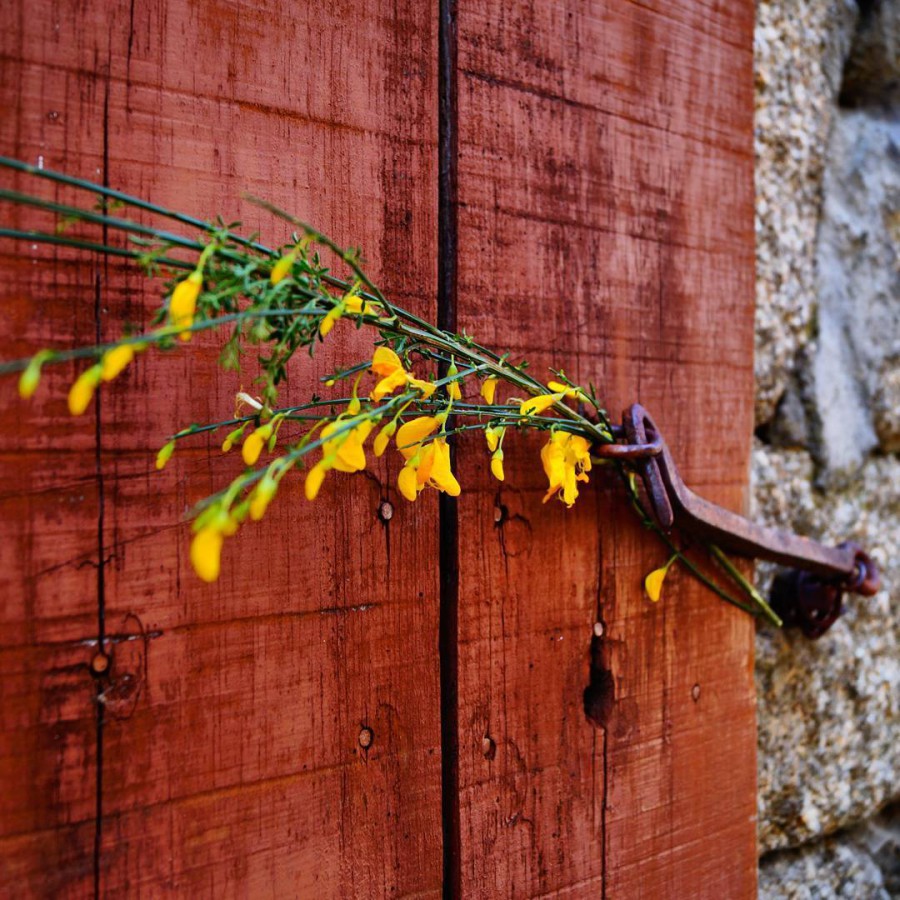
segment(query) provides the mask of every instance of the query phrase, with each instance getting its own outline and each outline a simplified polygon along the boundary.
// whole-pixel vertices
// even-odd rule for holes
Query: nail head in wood
[[[90,663],[90,667],[91,671],[94,676],[100,676],[106,674],[110,668],[111,660],[108,654],[101,651],[93,656]]]

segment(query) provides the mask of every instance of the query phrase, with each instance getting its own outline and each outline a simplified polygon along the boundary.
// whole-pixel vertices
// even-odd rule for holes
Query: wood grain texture
[[[220,583],[203,587],[189,571],[183,515],[190,505],[241,469],[237,457],[222,458],[215,440],[197,442],[156,474],[152,456],[168,434],[187,423],[228,417],[236,390],[253,379],[216,372],[214,341],[200,339],[197,357],[141,358],[80,421],[65,414],[65,391],[76,370],[53,373],[32,407],[6,399],[3,416],[3,599],[0,881],[35,895],[348,896],[435,895],[441,884],[440,754],[436,567],[406,563],[437,558],[436,503],[400,508],[388,526],[376,517],[381,500],[397,501],[391,468],[378,466],[365,476],[329,479],[317,506],[307,505],[294,478],[267,519],[227,549]],[[90,178],[205,218],[220,213],[280,244],[288,230],[240,199],[244,191],[274,200],[367,252],[371,272],[391,294],[424,316],[435,317],[436,117],[436,15],[422,4],[339,4],[326,8],[270,3],[64,2],[4,5],[0,151]],[[16,316],[6,322],[3,357],[120,334],[122,320],[145,326],[159,298],[138,272],[100,259],[60,265],[68,255],[25,247],[4,257],[3,299]],[[334,355],[297,368],[285,399],[308,394]],[[102,644],[113,660],[109,676],[94,682],[87,665],[99,646],[102,610]],[[339,327],[336,348],[350,353],[365,347],[357,334]],[[367,750],[358,743],[363,726],[375,736]],[[78,195],[50,190],[65,202]]]
[[[436,896],[441,890],[442,823],[460,836],[458,872],[442,875],[469,897],[752,897],[755,892],[755,740],[751,623],[673,569],[658,607],[642,598],[641,579],[667,555],[635,523],[616,486],[597,471],[574,509],[543,503],[538,437],[508,436],[505,484],[491,482],[481,442],[461,440],[458,579],[456,665],[444,668],[445,696],[458,690],[456,721],[442,723],[458,737],[458,791],[441,810],[438,506],[431,495],[410,507],[395,495],[396,465],[380,463],[353,480],[329,478],[317,506],[303,503],[296,479],[263,522],[228,547],[221,581],[202,587],[188,569],[182,512],[239,470],[211,438],[180,450],[163,475],[153,470],[152,453],[177,426],[223,417],[252,376],[217,372],[215,341],[199,338],[195,356],[143,357],[78,421],[65,414],[65,391],[77,369],[52,370],[33,404],[3,401],[0,421],[0,883],[34,896]],[[487,343],[597,385],[613,412],[638,399],[654,412],[691,487],[733,508],[743,507],[752,412],[752,4],[702,0],[575,0],[499,3],[459,2],[456,103],[458,240],[456,308],[441,311]],[[400,302],[434,319],[437,269],[437,13],[426,4],[127,3],[117,0],[6,3],[0,35],[0,151],[110,184],[203,217],[240,218],[278,243],[287,231],[240,198],[246,190],[285,205],[367,253],[372,275]],[[145,325],[158,297],[129,266],[28,247],[2,248],[3,357],[117,335],[122,319]],[[332,360],[318,358],[291,379],[285,399],[307,395]],[[338,326],[334,343],[347,354],[365,350],[359,334]],[[93,679],[88,663],[101,646],[113,659],[109,676]],[[389,525],[375,516],[384,498],[396,506]],[[39,221],[15,212],[17,226]]]
[[[753,4],[577,2],[491,4],[459,3],[459,323],[488,342],[528,358],[539,373],[554,364],[582,383],[594,381],[614,414],[635,400],[653,410],[689,483],[714,500],[742,508],[752,417],[753,224],[751,55]],[[642,597],[642,576],[667,558],[663,548],[647,538],[601,472],[573,509],[541,504],[540,440],[509,435],[504,485],[489,481],[483,448],[464,441],[460,508],[459,683],[461,877],[464,896],[755,897],[755,715],[752,676],[752,622],[675,571],[658,607]],[[603,715],[589,722],[581,695],[590,684]],[[591,637],[598,619],[605,635]]]

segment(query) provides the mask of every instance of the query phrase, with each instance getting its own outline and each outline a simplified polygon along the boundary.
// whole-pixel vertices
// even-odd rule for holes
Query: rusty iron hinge
[[[681,479],[665,441],[649,413],[637,403],[623,412],[622,426],[613,426],[614,443],[596,445],[593,452],[600,457],[628,462],[641,476],[654,517],[666,533],[674,527],[687,534],[694,534],[738,555],[772,561],[794,568],[777,576],[772,588],[771,605],[787,627],[798,627],[806,637],[816,638],[825,633],[842,612],[842,596],[847,590],[866,597],[874,595],[880,587],[880,575],[876,564],[858,545],[848,542],[832,548],[805,537],[754,523],[693,493]]]

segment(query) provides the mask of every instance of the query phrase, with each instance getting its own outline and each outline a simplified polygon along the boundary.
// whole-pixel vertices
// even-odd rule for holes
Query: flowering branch
[[[0,363],[0,373],[20,372],[19,393],[27,399],[37,391],[44,365],[72,360],[90,361],[69,389],[68,406],[72,415],[84,414],[100,385],[118,377],[137,355],[153,349],[165,351],[190,342],[196,332],[217,329],[225,335],[219,364],[228,371],[240,369],[242,357],[254,352],[261,371],[259,397],[238,393],[234,415],[216,422],[189,426],[174,433],[157,455],[156,467],[162,470],[181,442],[202,433],[228,430],[221,447],[226,454],[240,444],[244,469],[226,487],[202,501],[194,511],[191,563],[201,579],[212,582],[218,577],[223,543],[251,521],[262,519],[288,473],[303,466],[305,496],[313,501],[330,473],[354,473],[366,468],[368,451],[382,457],[392,442],[403,461],[396,485],[411,503],[428,487],[455,497],[462,490],[452,469],[448,442],[455,433],[483,430],[495,479],[505,480],[503,446],[509,429],[527,428],[548,434],[540,459],[549,484],[544,502],[557,498],[571,508],[594,466],[592,447],[614,441],[612,427],[593,386],[576,385],[561,372],[545,383],[530,374],[527,364],[478,344],[471,336],[445,331],[389,301],[365,273],[358,250],[343,248],[318,230],[267,201],[247,198],[295,228],[289,244],[274,249],[237,233],[234,225],[211,224],[93,183],[0,157],[0,167],[94,194],[100,201],[93,210],[3,188],[0,201],[51,213],[58,222],[52,232],[0,228],[0,237],[59,245],[135,260],[149,275],[166,278],[165,297],[148,331],[89,347],[41,351],[29,359]],[[280,407],[279,390],[299,349],[313,353],[341,321],[373,333],[373,354],[323,379],[326,388],[349,383],[349,395]],[[772,614],[750,584],[712,548],[725,571],[751,603],[736,600],[682,553],[646,512],[627,463],[613,461],[645,526],[658,533],[673,553],[664,567],[649,574],[644,588],[657,601],[666,574],[676,561],[729,602],[752,614]],[[198,231],[199,240],[110,214],[113,207],[150,213]],[[90,239],[80,231],[91,226],[126,236],[126,247]],[[323,262],[322,252],[335,256],[350,272],[347,280],[334,275]],[[501,386],[523,395],[497,401]],[[428,374],[436,364],[443,377]],[[289,426],[301,426],[300,434],[289,433]]]

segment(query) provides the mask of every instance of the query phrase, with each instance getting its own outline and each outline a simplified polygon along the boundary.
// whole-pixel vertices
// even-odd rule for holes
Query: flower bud
[[[130,344],[123,344],[106,351],[101,358],[101,380],[108,382],[117,377],[127,366],[134,359],[135,351],[134,345]]]
[[[37,353],[29,362],[19,379],[18,388],[20,396],[24,399],[30,399],[35,392],[40,381],[42,365],[53,355],[48,351],[44,350]]]
[[[174,439],[163,446],[158,452],[155,465],[157,470],[162,470],[174,453],[176,443]]]
[[[373,450],[376,457],[381,457],[384,453],[397,428],[397,420],[393,419],[380,430],[373,443]]]
[[[175,287],[170,298],[169,311],[172,324],[178,328],[187,329],[192,325],[196,308],[196,303],[202,288],[203,275],[201,271],[195,270]],[[180,339],[184,341],[190,340],[191,334],[189,330],[182,330],[179,335]]]
[[[492,455],[490,467],[491,467],[491,472],[498,481],[504,481],[504,472],[503,467],[504,453],[502,449],[497,449]]]
[[[320,489],[326,475],[327,469],[319,463],[312,467],[306,477],[304,487],[306,498],[311,501],[315,499]]]
[[[244,441],[242,448],[242,454],[245,464],[249,466],[255,465],[261,454],[264,445],[272,434],[273,429],[271,423],[262,426],[254,430]]]
[[[210,524],[200,529],[193,538],[190,550],[190,557],[193,568],[202,581],[209,583],[216,581],[220,573],[221,553],[224,540],[224,534],[217,524]]]
[[[280,258],[273,267],[270,276],[270,281],[272,285],[277,285],[291,272],[297,253],[293,250]]]
[[[458,381],[452,381],[447,384],[447,393],[451,400],[457,401],[461,399],[461,390]],[[453,377],[458,375],[458,369],[454,361],[451,363],[447,371],[448,377]]]
[[[488,404],[493,405],[495,393],[499,378],[491,377],[484,380],[481,387],[481,395]]]
[[[259,521],[264,515],[269,505],[277,490],[278,482],[267,473],[257,486],[253,493],[250,501],[249,512],[250,518],[255,521]]]
[[[80,415],[84,413],[91,401],[101,378],[102,367],[98,364],[88,369],[79,376],[73,384],[68,395],[68,407],[71,415]]]

